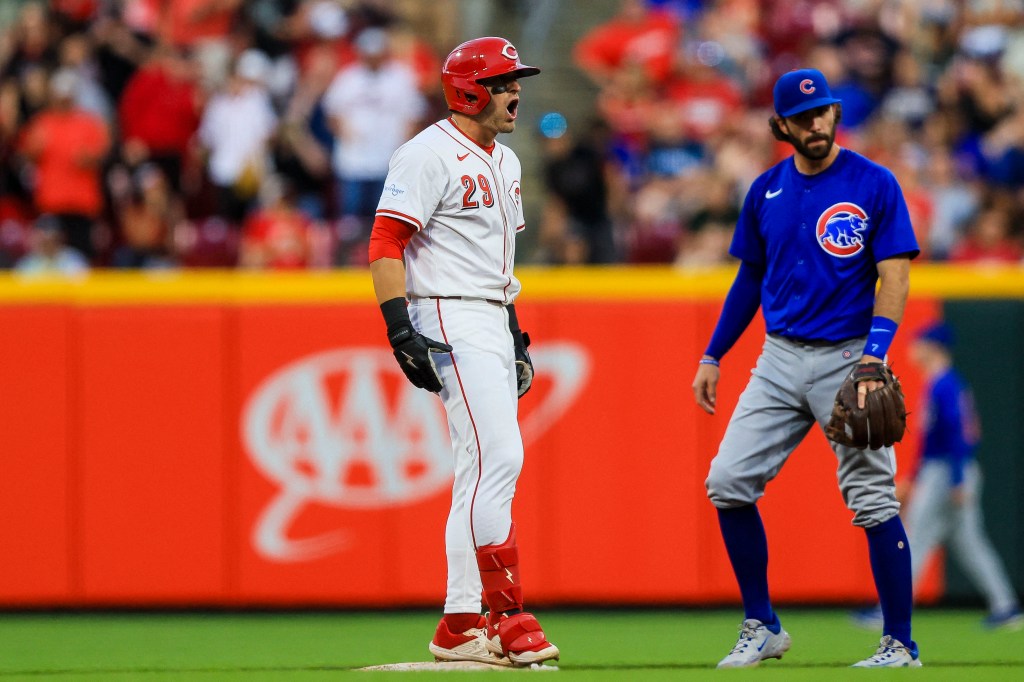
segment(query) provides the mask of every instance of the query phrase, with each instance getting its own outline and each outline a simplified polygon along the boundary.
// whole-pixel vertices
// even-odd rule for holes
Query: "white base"
[[[470,661],[440,661],[436,662],[418,662],[396,663],[365,667],[356,669],[360,671],[470,671],[483,670],[506,671],[558,671],[558,666],[534,664],[528,667],[514,667],[502,666]]]

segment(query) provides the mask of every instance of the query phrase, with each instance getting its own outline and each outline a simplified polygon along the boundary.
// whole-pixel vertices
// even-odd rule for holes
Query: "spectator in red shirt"
[[[743,95],[736,83],[722,71],[701,62],[697,55],[688,55],[679,59],[679,69],[666,86],[665,97],[676,112],[679,124],[687,137],[701,143],[705,142],[731,121],[744,107]]]
[[[175,46],[192,50],[201,67],[204,86],[213,89],[223,84],[230,74],[232,48],[229,38],[243,0],[147,0],[156,10],[158,38]]]
[[[123,143],[133,161],[150,160],[160,166],[174,187],[179,187],[183,160],[189,148],[189,142],[199,125],[202,102],[201,93],[197,85],[197,74],[191,63],[173,46],[164,43],[155,49],[150,59],[130,78],[117,108]]]
[[[50,0],[50,5],[55,15],[75,28],[87,27],[89,21],[95,17],[99,8],[99,0]]]
[[[610,20],[594,28],[578,42],[574,51],[574,58],[578,67],[599,85],[604,85],[616,71],[629,64],[638,64],[642,66],[653,83],[660,84],[670,75],[680,35],[679,25],[672,15],[661,11],[649,9],[642,0],[623,0],[619,14]]]
[[[289,188],[278,176],[271,176],[264,184],[262,196],[263,206],[249,216],[244,224],[239,257],[239,265],[246,268],[259,269],[299,269],[307,267],[310,263],[311,227],[309,220],[294,205]]]
[[[103,208],[100,177],[100,167],[110,145],[109,134],[103,121],[93,114],[74,107],[76,76],[70,71],[60,70],[51,79],[51,105],[32,119],[23,133],[21,150],[34,166],[35,176],[33,194],[36,211],[57,215],[65,234],[66,242],[90,258],[95,254],[93,235],[95,223]]]
[[[1011,234],[1011,219],[1007,209],[997,206],[991,206],[980,213],[972,225],[965,239],[953,249],[950,260],[957,262],[969,262],[989,264],[1012,264],[1019,263],[1024,255],[1021,245]]]
[[[630,65],[615,72],[604,86],[597,102],[597,109],[608,124],[612,135],[612,143],[633,152],[646,147],[652,121],[661,108],[661,102],[645,71],[637,65]]]
[[[210,39],[222,39],[228,35],[237,11],[243,0],[150,0],[159,7],[160,29],[163,36],[173,44],[180,46],[194,45],[199,42]]]

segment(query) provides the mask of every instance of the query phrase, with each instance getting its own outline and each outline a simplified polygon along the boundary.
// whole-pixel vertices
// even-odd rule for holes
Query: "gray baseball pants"
[[[906,528],[912,551],[912,569],[915,583],[933,551],[945,542],[966,574],[985,597],[991,612],[996,613],[1008,611],[1018,606],[1016,597],[1005,570],[985,531],[980,503],[981,475],[977,462],[973,461],[966,464],[964,483],[965,502],[961,505],[954,504],[950,496],[952,489],[949,463],[941,460],[925,460],[919,470],[906,514]]]
[[[764,493],[765,486],[777,475],[788,458],[816,422],[823,430],[829,421],[836,394],[842,382],[862,355],[865,338],[852,339],[832,345],[805,344],[770,334],[766,339],[750,380],[740,397],[716,456],[711,463],[706,485],[708,496],[717,508],[727,508],[754,504]],[[895,454],[893,448],[863,451],[829,442],[838,460],[837,479],[846,505],[854,514],[853,524],[863,527],[872,527],[898,514],[900,506],[895,496]]]

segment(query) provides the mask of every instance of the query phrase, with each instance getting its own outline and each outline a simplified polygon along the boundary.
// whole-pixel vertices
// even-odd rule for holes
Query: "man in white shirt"
[[[269,59],[261,52],[247,49],[238,59],[233,76],[223,90],[213,95],[204,110],[198,132],[198,138],[208,153],[207,172],[218,193],[218,208],[221,215],[230,221],[239,224],[253,205],[263,178],[271,166],[269,144],[277,128],[278,119],[263,83],[270,67]]]
[[[388,34],[381,28],[366,28],[354,40],[359,61],[340,70],[324,94],[323,106],[331,120],[336,139],[333,160],[343,241],[365,243],[388,168],[389,161],[395,150],[413,134],[425,111],[425,100],[417,87],[416,76],[408,66],[389,58]]]

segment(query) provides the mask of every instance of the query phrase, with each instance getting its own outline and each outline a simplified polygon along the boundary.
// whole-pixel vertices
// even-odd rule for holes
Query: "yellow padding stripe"
[[[87,305],[171,303],[318,303],[375,301],[368,269],[351,269],[319,272],[258,272],[227,270],[211,270],[143,272],[99,271],[81,279],[29,279],[10,274],[0,275],[0,303],[71,303]],[[612,266],[604,267],[570,268],[521,267],[516,271],[524,286],[523,300],[716,300],[725,296],[736,272],[734,266],[683,270],[659,266]],[[1024,298],[1024,267],[992,267],[922,264],[911,266],[911,296],[947,298]]]

